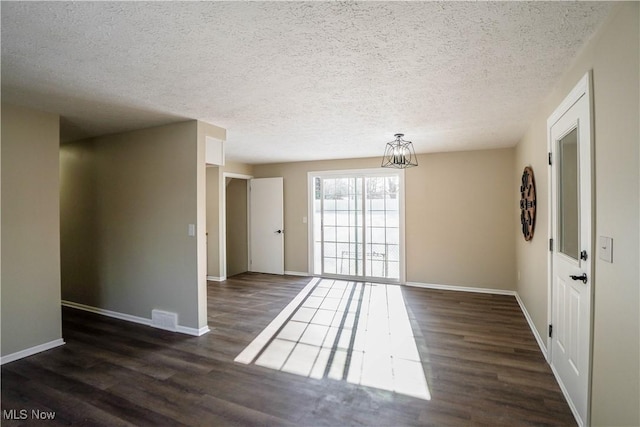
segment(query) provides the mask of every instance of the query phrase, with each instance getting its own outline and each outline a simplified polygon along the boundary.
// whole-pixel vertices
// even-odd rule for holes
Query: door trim
[[[308,259],[308,270],[310,275],[317,276],[321,276],[322,272],[315,272],[314,222],[314,196],[315,192],[314,179],[318,177],[338,176],[343,175],[376,176],[398,175],[400,183],[399,226],[399,277],[398,281],[392,281],[387,283],[400,284],[406,283],[406,250],[405,227],[405,174],[403,169],[397,170],[393,170],[377,168],[364,168],[362,169],[330,170],[324,171],[311,171],[307,173],[308,181],[308,189],[307,194],[308,198],[307,211]],[[331,278],[335,278],[347,280],[353,280],[353,276],[330,275]],[[380,282],[384,279],[375,277],[362,277],[361,280]]]
[[[251,242],[251,232],[250,228],[251,210],[249,200],[250,196],[249,187],[250,181],[254,176],[230,172],[223,172],[219,185],[220,190],[219,217],[219,269],[221,282],[227,279],[226,229],[226,178],[239,179],[246,180],[247,190],[247,265],[250,266]]]
[[[590,280],[590,298],[588,326],[589,330],[589,360],[587,386],[587,407],[586,416],[582,423],[586,426],[590,425],[593,354],[593,299],[596,280],[594,275],[595,267],[594,257],[595,253],[595,215],[594,154],[595,136],[594,132],[592,84],[592,69],[582,77],[554,111],[547,120],[547,151],[551,154],[554,143],[551,130],[554,124],[577,102],[585,95],[588,99],[588,126],[590,134],[590,172],[589,176],[590,194],[589,206],[591,211],[589,232],[591,236],[589,252],[592,261],[588,272]],[[548,189],[548,240],[554,239],[554,210],[553,201],[556,196],[552,178],[553,170],[552,163],[547,167]],[[553,274],[554,270],[552,250],[547,250],[547,290],[548,294],[547,315],[547,324],[551,326],[553,318]],[[552,343],[553,339],[547,333],[547,349],[545,356],[570,407],[578,424],[580,424],[581,419],[560,379],[558,374],[553,364],[552,354],[553,350]],[[554,165],[557,159],[552,159]],[[554,246],[558,244],[555,240]]]

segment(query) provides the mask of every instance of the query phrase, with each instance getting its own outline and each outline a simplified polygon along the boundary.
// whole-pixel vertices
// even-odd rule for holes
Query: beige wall
[[[149,319],[153,308],[178,313],[180,326],[199,329],[206,325],[206,302],[199,301],[206,292],[204,275],[199,278],[198,245],[201,240],[204,249],[204,233],[200,236],[198,189],[201,185],[199,174],[204,175],[204,145],[199,143],[196,120],[98,138],[62,145],[60,152],[61,169],[62,295],[64,300]],[[198,237],[188,236],[188,224],[198,224]],[[204,231],[204,203],[202,203],[202,231]]]
[[[2,261],[1,284],[1,332],[2,356],[61,339],[60,275],[59,188],[59,116],[2,104],[2,148],[1,165],[2,230],[1,243]]]
[[[420,166],[406,171],[406,221],[407,281],[513,290],[516,282],[513,230],[516,218],[512,214],[512,207],[516,201],[513,195],[513,189],[519,183],[512,180],[514,149],[445,153],[419,156]]]
[[[244,175],[249,176],[253,176],[253,166],[242,163],[227,161],[225,165],[219,168],[221,174],[227,173]]]
[[[60,223],[61,243],[61,262],[63,299],[77,302],[88,301],[96,303],[100,301],[104,278],[100,270],[100,215],[98,199],[98,159],[94,143],[79,144],[64,144],[59,150],[60,166],[60,201],[61,219]]]
[[[226,186],[226,239],[227,277],[248,271],[248,245],[247,241],[248,237],[247,208],[247,181],[243,179],[231,179]]]
[[[413,282],[507,289],[515,289],[514,231],[512,209],[514,203],[512,174],[514,157],[514,149],[418,155],[420,166],[405,171],[405,195],[407,282]],[[314,171],[370,168],[380,168],[380,158],[289,163],[254,166],[254,174],[257,178],[282,176],[284,180],[285,250],[285,271],[308,272],[308,253],[307,224],[302,223],[307,214],[307,172]]]
[[[516,239],[516,254],[520,277],[518,291],[541,336],[545,336],[547,317],[547,271],[548,199],[546,119],[585,73],[593,68],[595,136],[595,237],[602,235],[614,238],[614,263],[602,262],[594,253],[595,267],[593,310],[594,314],[592,420],[592,425],[640,425],[640,344],[640,299],[639,290],[640,228],[639,147],[640,143],[639,104],[639,4],[635,2],[618,6],[610,19],[583,51],[538,114],[516,151],[515,177],[519,177],[524,166],[531,165],[535,171],[539,205],[536,235],[531,242],[526,242],[518,235]]]

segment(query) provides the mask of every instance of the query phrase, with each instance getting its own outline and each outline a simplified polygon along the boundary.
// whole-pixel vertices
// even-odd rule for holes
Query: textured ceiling
[[[123,131],[187,119],[199,119],[228,129],[227,158],[250,163],[377,156],[398,131],[414,142],[417,153],[513,146],[523,134],[537,108],[612,7],[612,3],[582,2],[71,2],[2,2],[2,100],[62,114],[62,138],[68,140]]]

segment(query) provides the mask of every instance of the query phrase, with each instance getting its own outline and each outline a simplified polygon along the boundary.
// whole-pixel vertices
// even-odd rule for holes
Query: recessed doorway
[[[225,177],[225,214],[226,234],[225,238],[226,248],[226,277],[230,277],[242,273],[249,271],[248,215],[248,195],[247,186],[248,180],[244,178]]]

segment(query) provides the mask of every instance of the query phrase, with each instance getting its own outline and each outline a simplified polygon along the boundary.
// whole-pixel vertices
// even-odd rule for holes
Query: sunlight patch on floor
[[[422,399],[429,400],[430,395],[401,290],[399,285],[361,283],[339,280],[318,279],[307,286],[282,312],[235,360],[244,364],[254,363],[260,366],[318,379],[327,378],[390,391]]]

